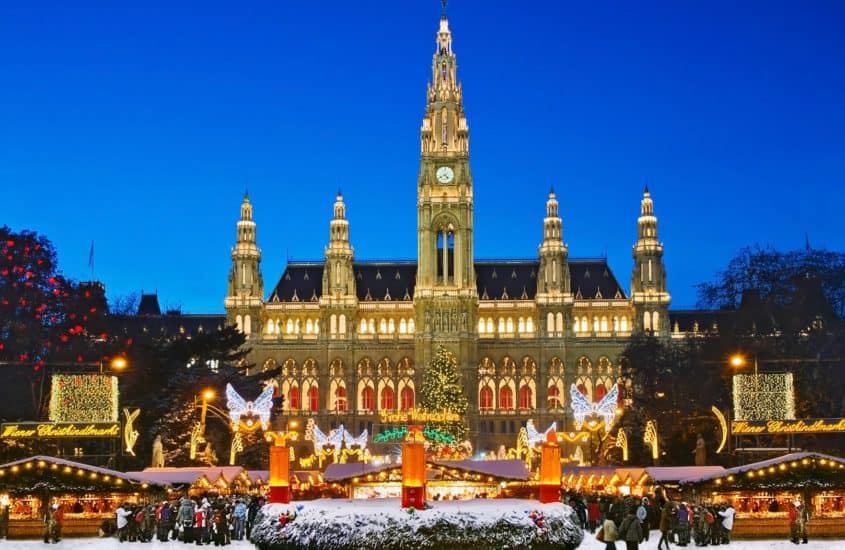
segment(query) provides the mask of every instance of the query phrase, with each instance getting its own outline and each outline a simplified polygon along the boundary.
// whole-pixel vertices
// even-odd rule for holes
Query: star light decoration
[[[762,373],[760,374],[737,374],[733,376],[733,390],[734,420],[788,420],[795,419],[795,407],[793,373]]]
[[[614,384],[610,391],[596,404],[590,403],[584,395],[579,391],[574,383],[570,387],[571,406],[573,413],[575,428],[579,430],[584,423],[587,416],[592,415],[599,415],[604,421],[605,430],[609,430],[613,424],[617,413],[618,388],[618,384]]]

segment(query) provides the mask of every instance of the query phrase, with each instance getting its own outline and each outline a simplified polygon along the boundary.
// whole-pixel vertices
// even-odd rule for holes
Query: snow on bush
[[[570,507],[563,504],[540,504],[535,501],[512,499],[433,502],[430,509],[421,511],[401,509],[399,499],[355,500],[324,499],[287,504],[268,504],[260,510],[250,539],[262,550],[436,550],[477,550],[485,548],[574,549],[582,542],[583,534]]]

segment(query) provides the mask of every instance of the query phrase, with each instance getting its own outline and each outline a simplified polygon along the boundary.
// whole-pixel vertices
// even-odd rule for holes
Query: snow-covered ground
[[[0,546],[3,550],[20,548],[24,550],[39,548],[43,549],[51,547],[64,550],[162,550],[166,549],[177,550],[181,548],[196,548],[196,545],[187,545],[177,542],[162,543],[158,542],[144,543],[127,543],[119,544],[115,538],[101,539],[66,539],[57,544],[47,546],[40,541],[0,540]],[[759,541],[735,541],[727,546],[707,547],[707,550],[784,550],[788,549],[807,550],[829,550],[845,548],[845,540],[812,540],[806,545],[795,545],[786,540],[761,540]],[[595,540],[594,536],[586,532],[584,541],[578,550],[603,550],[606,545]],[[233,550],[252,549],[253,545],[246,541],[236,541],[226,548]],[[644,550],[655,550],[658,538],[652,537],[649,541],[639,547]],[[694,546],[680,547],[672,545],[672,550],[697,550],[701,547]],[[617,550],[624,550],[625,544],[618,541]]]

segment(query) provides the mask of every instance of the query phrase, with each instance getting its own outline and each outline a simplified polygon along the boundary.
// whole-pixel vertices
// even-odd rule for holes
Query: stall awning
[[[802,452],[788,454],[778,457],[703,475],[693,475],[680,481],[687,485],[712,484],[734,489],[764,487],[770,489],[787,488],[801,486],[828,487],[845,487],[845,459],[821,453]]]
[[[146,479],[132,474],[49,456],[36,455],[32,457],[15,461],[0,465],[0,489],[11,492],[20,491],[35,487],[57,492],[96,491],[110,490],[115,491],[135,490],[166,486],[166,483]]]
[[[225,466],[223,467],[181,467],[147,468],[143,471],[129,472],[128,474],[146,481],[171,485],[180,485],[189,486],[199,483],[202,478],[211,484],[217,484],[221,480],[227,485],[245,477],[246,471],[241,466]],[[249,484],[248,476],[244,481]]]

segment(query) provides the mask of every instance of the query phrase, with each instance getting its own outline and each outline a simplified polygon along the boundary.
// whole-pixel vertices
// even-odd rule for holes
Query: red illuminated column
[[[540,486],[540,503],[560,502],[561,488],[561,478],[560,449],[555,432],[551,431],[547,436],[547,440],[542,446],[539,482]]]
[[[426,480],[426,470],[424,441],[420,426],[410,426],[408,430],[408,434],[402,446],[402,493],[401,504],[403,508],[412,507],[420,510],[424,509],[425,504]]]
[[[269,471],[269,503],[289,503],[291,499],[289,480],[289,450],[282,439],[282,443],[275,443],[270,446]]]

